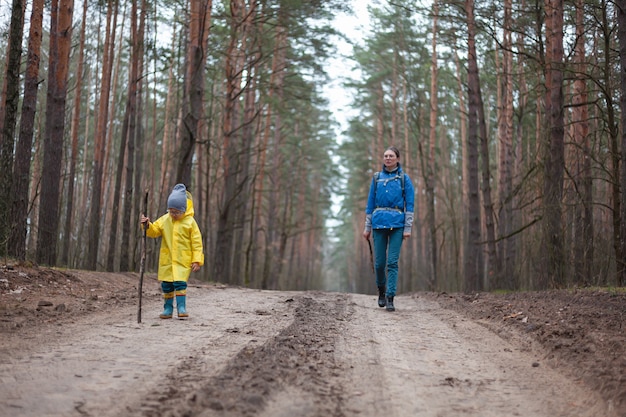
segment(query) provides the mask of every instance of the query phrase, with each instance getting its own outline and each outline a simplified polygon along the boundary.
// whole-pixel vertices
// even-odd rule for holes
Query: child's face
[[[167,210],[168,211],[171,217],[175,220],[177,220],[183,217],[184,213],[182,211],[171,208]]]

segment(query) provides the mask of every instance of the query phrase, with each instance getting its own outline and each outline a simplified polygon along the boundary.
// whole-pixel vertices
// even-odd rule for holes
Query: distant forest
[[[326,69],[342,35],[340,18],[350,13],[350,2],[339,0],[124,1],[6,0],[0,5],[0,33],[5,47],[0,49],[0,253],[4,260],[50,266],[109,271],[137,271],[142,240],[138,221],[147,192],[147,214],[154,219],[165,212],[168,193],[176,183],[185,183],[193,195],[195,215],[203,235],[206,263],[197,276],[204,280],[266,289],[370,292],[375,288],[368,246],[362,236],[366,198],[373,173],[381,169],[383,149],[392,144],[401,150],[401,163],[416,187],[416,214],[412,237],[403,243],[398,291],[446,291],[521,290],[592,286],[623,286],[626,266],[626,1],[463,1],[459,2],[369,1],[367,27],[357,39],[345,38],[353,47],[346,73],[342,86],[353,96],[347,128],[342,132],[322,89],[330,81]],[[155,271],[159,241],[148,242],[148,268]]]

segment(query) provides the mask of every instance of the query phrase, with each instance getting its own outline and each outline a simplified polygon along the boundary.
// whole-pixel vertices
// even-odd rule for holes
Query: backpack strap
[[[374,205],[376,202],[376,193],[378,180],[379,180],[380,173],[379,171],[374,173]]]
[[[405,187],[405,178],[407,174],[406,175],[403,171],[401,178],[400,176],[401,182],[401,187],[403,199],[406,206]],[[375,200],[377,185],[380,175],[380,171],[378,171],[374,173],[375,188],[374,186],[374,202]],[[398,176],[399,175],[395,176],[398,177]]]

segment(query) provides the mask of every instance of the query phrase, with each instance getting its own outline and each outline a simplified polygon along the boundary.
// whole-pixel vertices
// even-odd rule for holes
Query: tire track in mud
[[[141,405],[142,413],[145,417],[168,416],[288,416],[299,415],[333,417],[343,417],[344,388],[341,365],[336,362],[335,353],[337,340],[343,332],[353,313],[347,302],[348,294],[318,293],[308,295],[294,297],[295,309],[293,321],[275,336],[259,346],[248,344],[231,359],[217,375],[204,379],[198,377],[203,371],[203,355],[210,355],[210,347],[203,348],[197,354],[182,362],[168,379],[173,382],[166,392],[152,392]]]
[[[344,417],[385,415],[391,417],[471,417],[531,416],[536,417],[586,417],[607,416],[593,392],[585,392],[576,380],[569,380],[543,362],[544,356],[513,340],[504,340],[477,322],[456,312],[443,309],[436,301],[420,296],[398,296],[395,314],[376,307],[376,296],[341,293],[260,291],[240,288],[195,287],[189,305],[193,317],[186,320],[162,320],[157,317],[162,305],[155,299],[147,303],[145,323],[135,324],[135,306],[128,306],[78,320],[72,324],[47,329],[56,337],[41,336],[36,344],[0,361],[0,414],[24,417],[59,416],[231,417],[238,416],[271,417]]]
[[[396,312],[390,314],[376,307],[376,297],[355,294],[351,297],[355,304],[351,327],[346,331],[337,348],[339,359],[355,365],[348,369],[347,378],[355,382],[346,387],[344,411],[351,416],[452,417],[501,417],[505,416],[550,417],[609,417],[604,405],[596,394],[582,389],[578,382],[570,380],[556,369],[549,368],[541,359],[543,352],[535,352],[501,338],[475,321],[445,309],[435,302],[424,297],[397,296]]]
[[[163,320],[158,317],[163,305],[156,298],[146,303],[145,320],[141,325],[136,323],[136,306],[128,305],[98,314],[77,318],[75,323],[47,328],[28,344],[19,343],[10,357],[4,357],[0,364],[0,414],[24,417],[54,417],[87,416],[110,417],[142,415],[145,410],[159,410],[163,398],[173,397],[185,399],[210,377],[216,375],[244,346],[265,343],[293,321],[294,303],[284,301],[300,294],[224,287],[198,287],[193,288],[193,296],[188,305],[192,316],[185,320]],[[181,415],[175,408],[170,415]],[[159,411],[157,415],[168,415]]]

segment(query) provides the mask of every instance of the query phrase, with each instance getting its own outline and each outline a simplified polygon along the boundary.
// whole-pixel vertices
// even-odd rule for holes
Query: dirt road
[[[21,342],[6,338],[0,365],[0,416],[258,416],[262,417],[303,416],[481,416],[591,417],[616,415],[598,395],[543,363],[541,354],[502,339],[481,325],[442,307],[431,297],[397,296],[395,314],[377,308],[375,296],[317,292],[301,293],[275,292],[199,285],[189,288],[189,319],[159,320],[161,303],[154,286],[144,300],[142,324],[136,323],[136,305],[127,303],[82,317],[77,315],[71,323],[44,327]]]

